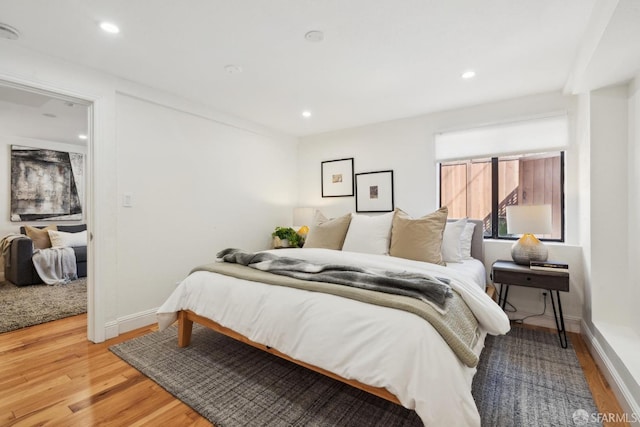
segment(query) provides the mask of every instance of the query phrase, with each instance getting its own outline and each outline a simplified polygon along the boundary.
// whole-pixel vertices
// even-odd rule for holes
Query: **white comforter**
[[[426,426],[480,426],[480,418],[471,393],[471,382],[476,370],[463,364],[429,323],[416,315],[398,310],[368,304],[331,295],[253,282],[202,271],[189,275],[157,311],[161,331],[174,322],[178,311],[186,309],[213,320],[257,342],[274,348],[294,358],[372,386],[385,388],[395,395],[405,407],[415,410]],[[282,249],[270,252],[280,256],[289,256],[316,262],[354,265],[400,271],[425,272],[450,278],[452,287],[460,293],[478,320],[483,332],[475,350],[479,354],[483,346],[485,334],[505,334],[510,328],[507,316],[466,274],[442,266],[385,256],[316,249]]]

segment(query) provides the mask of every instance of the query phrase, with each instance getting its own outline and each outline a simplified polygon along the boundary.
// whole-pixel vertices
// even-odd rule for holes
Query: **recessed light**
[[[57,116],[55,114],[51,113],[44,113],[41,115],[51,118],[56,118]]]
[[[242,66],[231,64],[224,66],[225,71],[230,74],[237,74],[242,72],[243,70]]]
[[[88,138],[86,134],[79,134],[78,137],[80,140],[87,140],[87,138]]]
[[[106,32],[110,33],[111,34],[117,34],[121,31],[120,30],[118,26],[112,23],[108,22],[101,22],[100,24],[100,28]]]
[[[476,73],[474,72],[476,71],[470,70],[465,72],[460,76],[464,79],[470,79],[474,77],[475,77]]]
[[[314,30],[307,32],[304,37],[307,41],[312,42],[319,42],[323,40],[324,39],[324,35],[322,31]]]
[[[306,118],[312,117],[311,116],[311,112],[307,110],[306,110],[302,112],[302,116]]]

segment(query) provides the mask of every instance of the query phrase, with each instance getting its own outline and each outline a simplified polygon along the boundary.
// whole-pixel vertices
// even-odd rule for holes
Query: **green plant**
[[[301,242],[301,238],[293,228],[287,227],[276,227],[274,232],[272,233],[272,237],[277,237],[283,240],[288,240],[290,246],[294,247],[298,247]]]

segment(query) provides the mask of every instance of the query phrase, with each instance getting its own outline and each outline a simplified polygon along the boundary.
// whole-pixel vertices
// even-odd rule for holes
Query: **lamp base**
[[[548,258],[548,250],[546,246],[532,234],[526,233],[512,246],[511,255],[516,264],[526,265],[530,265],[530,261],[546,261]]]

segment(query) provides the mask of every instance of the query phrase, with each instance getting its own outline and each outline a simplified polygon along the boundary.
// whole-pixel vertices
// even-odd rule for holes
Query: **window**
[[[538,154],[527,154],[444,162],[440,163],[440,206],[448,206],[449,216],[453,218],[467,217],[482,220],[484,224],[484,236],[491,238],[516,238],[507,233],[506,206],[513,205],[531,205],[548,204],[552,206],[552,233],[540,237],[546,240],[564,241],[564,151]]]

